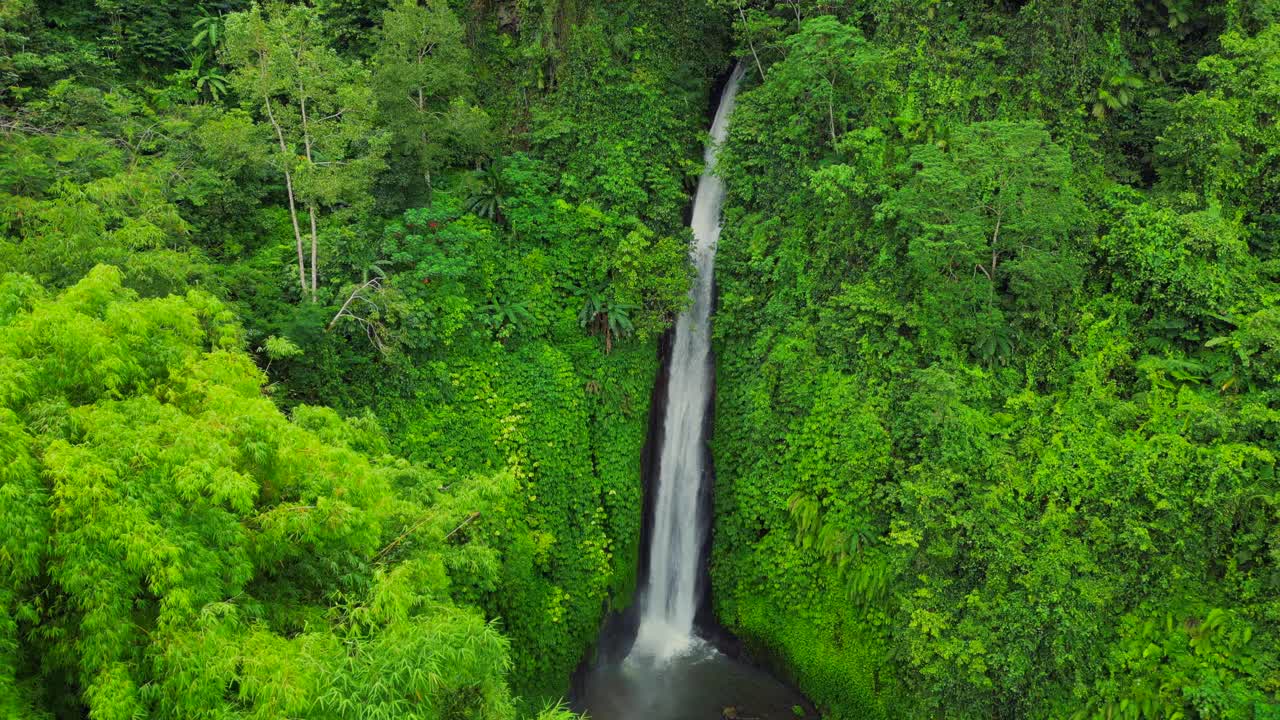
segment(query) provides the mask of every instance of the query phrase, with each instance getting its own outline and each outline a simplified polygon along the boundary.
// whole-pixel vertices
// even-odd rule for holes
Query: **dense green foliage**
[[[652,343],[683,305],[690,276],[682,214],[700,167],[709,90],[735,53],[749,69],[720,165],[729,188],[720,264],[713,597],[722,622],[799,683],[829,717],[1264,719],[1280,717],[1280,493],[1275,470],[1280,424],[1280,8],[1273,0],[1028,2],[688,0],[304,0],[9,0],[0,4],[0,718],[561,718],[556,702],[607,612],[632,601],[641,507],[639,464],[656,364]]]
[[[5,471],[0,476],[0,717],[528,718],[560,697],[607,610],[631,602],[638,549],[641,453],[656,362],[652,343],[684,301],[689,273],[681,211],[699,166],[708,86],[725,64],[719,14],[703,4],[329,0],[293,2],[15,1],[0,6],[0,272],[0,422]]]
[[[511,663],[508,642],[471,602],[499,582],[500,557],[482,538],[495,531],[472,521],[506,513],[514,480],[505,473],[444,487],[437,472],[389,455],[386,439],[371,418],[341,419],[331,410],[298,405],[290,422],[261,390],[263,376],[243,350],[230,312],[204,292],[145,300],[121,286],[120,271],[103,265],[53,300],[22,276],[8,275],[3,290],[7,316],[0,330],[0,356],[5,371],[3,433],[6,456],[4,480],[5,564],[3,646],[5,661],[0,690],[9,717],[71,714],[78,699],[64,691],[76,686],[94,718],[296,717],[361,718],[514,717],[505,672]]]
[[[719,263],[716,535],[712,570],[721,620],[784,665],[831,717],[1272,718],[1280,715],[1280,502],[1275,453],[1280,434],[1278,129],[1271,114],[1280,80],[1280,7],[1269,3],[1099,2],[1082,3],[740,3],[733,5],[739,49],[751,69],[721,161],[730,191]]]

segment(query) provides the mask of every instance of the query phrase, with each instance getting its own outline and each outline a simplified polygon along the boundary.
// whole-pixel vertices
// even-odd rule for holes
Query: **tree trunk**
[[[311,279],[310,293],[312,302],[316,302],[317,298],[318,276],[318,235],[315,202],[308,202],[308,210],[310,225]],[[308,120],[306,94],[301,79],[299,79],[298,86],[305,155],[309,166],[314,166]]]
[[[798,0],[793,0],[790,4],[794,12],[796,18],[797,24],[797,29],[803,20]]]
[[[834,151],[837,138],[834,120],[834,83],[829,81],[828,109],[829,129],[832,145]]]
[[[266,113],[276,133],[284,167],[289,212],[295,237],[300,287],[301,292],[305,295],[307,291],[306,272],[302,234],[298,217],[291,173],[289,169],[288,147],[285,141],[281,127],[276,120],[268,97],[265,103]]]
[[[318,269],[318,238],[316,214],[314,205],[308,205],[308,211],[310,218],[310,227],[311,235],[310,239],[311,261],[311,301],[316,303],[317,297]]]
[[[761,81],[765,79],[765,74],[756,51],[750,31],[747,25],[747,21],[743,7],[739,2],[738,7],[740,17],[743,23],[745,33],[746,33],[755,64],[760,75]]]

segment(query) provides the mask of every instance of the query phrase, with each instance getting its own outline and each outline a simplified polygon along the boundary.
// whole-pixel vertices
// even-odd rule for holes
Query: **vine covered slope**
[[[721,161],[730,191],[719,259],[716,533],[713,566],[716,607],[724,623],[787,670],[832,717],[1065,718],[1271,718],[1280,713],[1280,502],[1275,477],[1280,343],[1277,129],[1271,108],[1280,98],[1280,16],[1273,3],[1100,2],[742,3],[734,35],[751,68]]]
[[[447,2],[443,0],[317,0],[313,2],[15,0],[0,10],[0,500],[0,716],[70,718],[550,718],[607,611],[630,603],[638,551],[641,453],[656,362],[653,342],[684,302],[689,273],[682,209],[700,166],[707,93],[726,61],[724,21],[703,2]]]

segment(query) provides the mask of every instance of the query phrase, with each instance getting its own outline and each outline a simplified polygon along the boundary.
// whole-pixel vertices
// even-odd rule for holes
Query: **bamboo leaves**
[[[0,528],[0,689],[5,704],[20,699],[18,668],[35,667],[24,654],[41,651],[44,671],[84,689],[79,699],[95,717],[219,718],[234,717],[436,718],[458,714],[513,718],[507,641],[472,607],[453,604],[452,584],[493,588],[498,566],[493,551],[473,543],[489,507],[513,493],[511,479],[477,479],[446,495],[435,489],[398,497],[391,486],[428,484],[434,477],[402,461],[370,457],[355,448],[386,448],[367,428],[322,408],[298,407],[291,422],[259,391],[263,377],[246,355],[223,346],[225,312],[207,295],[141,301],[120,286],[120,273],[104,266],[56,299],[25,293],[24,305],[0,330],[0,358],[18,380],[0,417]]]

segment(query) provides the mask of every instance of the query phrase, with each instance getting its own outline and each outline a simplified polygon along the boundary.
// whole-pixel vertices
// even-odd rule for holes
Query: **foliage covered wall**
[[[0,9],[0,270],[8,273],[0,300],[5,472],[1,477],[0,715],[69,717],[528,717],[563,695],[606,610],[631,602],[639,528],[639,461],[656,361],[652,342],[682,305],[689,275],[682,211],[699,168],[709,86],[725,65],[723,19],[705,3],[363,1],[162,3],[19,0]]]
[[[1271,718],[1280,713],[1280,504],[1275,475],[1278,422],[1277,134],[1268,106],[1278,100],[1280,11],[1273,3],[1102,2],[1082,3],[738,3],[734,37],[751,70],[721,159],[730,191],[719,259],[716,531],[713,570],[717,610],[729,627],[779,661],[832,717]]]
[[[501,554],[482,540],[510,505],[514,478],[505,472],[446,486],[430,468],[389,455],[386,438],[371,417],[342,419],[331,410],[299,405],[289,421],[262,391],[263,375],[239,347],[241,339],[229,309],[202,291],[146,301],[121,285],[121,271],[102,265],[54,299],[24,276],[6,275],[0,357],[5,373],[3,519],[5,523],[1,700],[9,717],[69,717],[82,702],[95,718],[298,717],[357,718],[515,717],[506,673],[511,663],[509,642],[475,605],[475,598],[501,581]]]

